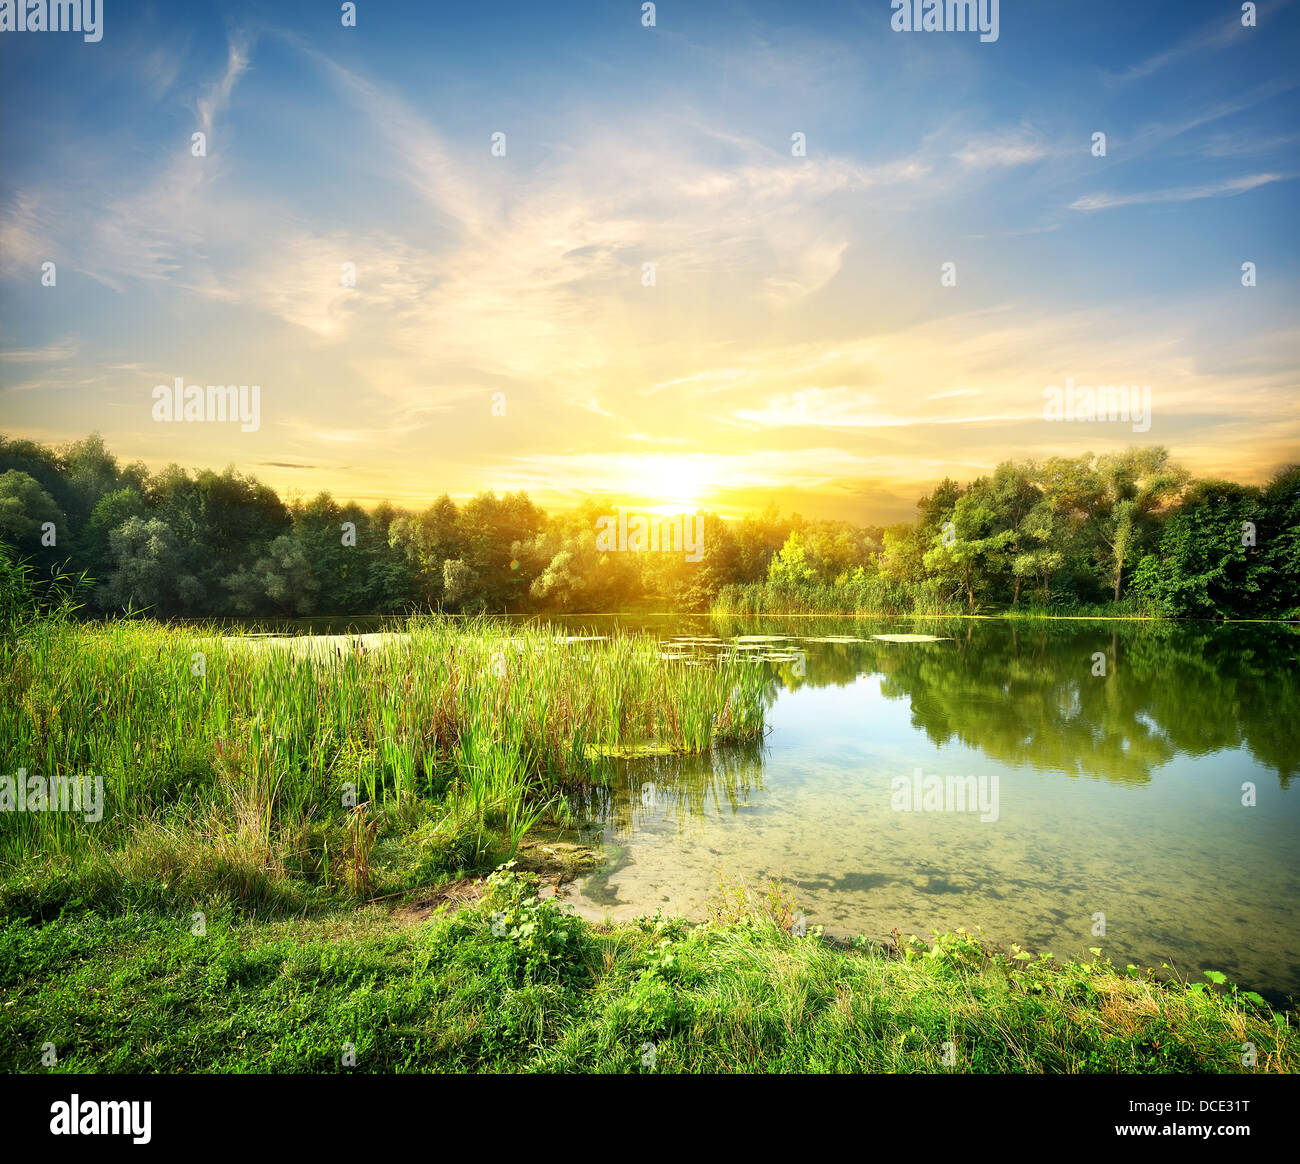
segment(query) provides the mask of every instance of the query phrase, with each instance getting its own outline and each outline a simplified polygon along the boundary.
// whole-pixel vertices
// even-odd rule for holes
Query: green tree
[[[1271,597],[1267,609],[1276,616],[1292,618],[1300,616],[1300,463],[1281,468],[1260,493],[1260,515],[1257,524],[1257,541],[1262,560],[1261,588]]]
[[[1132,581],[1132,589],[1172,616],[1211,617],[1277,616],[1295,608],[1293,581],[1299,545],[1294,514],[1288,524],[1285,508],[1280,522],[1275,518],[1273,505],[1286,491],[1276,486],[1286,478],[1280,474],[1266,491],[1221,480],[1201,481],[1189,489],[1180,507],[1165,521],[1157,550],[1142,557]]]
[[[581,551],[570,543],[556,553],[532,581],[530,588],[532,596],[544,603],[557,606],[562,610],[567,610],[573,605],[577,605],[587,589],[588,575],[595,572],[595,561],[583,563]],[[595,551],[593,546],[590,554],[594,557]]]
[[[527,596],[531,579],[521,571],[514,555],[514,546],[535,536],[543,526],[545,514],[522,493],[507,493],[500,498],[490,491],[476,496],[466,503],[460,515],[462,558],[474,579],[477,605],[490,610],[506,610]]]
[[[808,551],[800,531],[796,530],[791,532],[781,550],[773,557],[769,566],[767,581],[772,584],[804,584],[816,582],[818,578],[818,571],[810,561]]]
[[[1007,533],[1001,558],[994,563],[994,567],[1003,578],[1009,575],[1012,589],[1011,606],[1018,606],[1025,570],[1016,570],[1016,562],[1027,553],[1032,553],[1036,539],[1029,520],[1042,500],[1042,491],[1033,479],[1034,469],[1032,463],[1024,465],[1009,461],[998,465],[993,477],[979,482],[980,500],[992,513],[992,531]]]
[[[1043,498],[1029,511],[1018,531],[1019,536],[1013,548],[1012,569],[1016,579],[1016,599],[1025,578],[1035,579],[1040,599],[1045,602],[1050,598],[1052,578],[1061,570],[1065,562],[1065,554],[1058,542],[1064,535],[1050,502]]]
[[[104,585],[95,595],[102,608],[145,609],[161,616],[194,609],[203,593],[197,578],[184,571],[184,555],[174,530],[160,518],[132,517],[110,533],[110,552],[113,564]]]
[[[39,547],[44,523],[54,523],[56,536],[67,531],[62,530],[64,516],[51,495],[28,473],[12,469],[0,474],[0,535],[21,549],[34,552]]]
[[[1120,601],[1125,564],[1155,536],[1155,515],[1178,497],[1189,478],[1187,472],[1170,462],[1168,450],[1162,447],[1130,449],[1094,459],[1090,453],[1078,458],[1051,458],[1041,471],[1045,490],[1057,512],[1091,537],[1093,555],[1112,589],[1114,601]]]
[[[793,524],[791,520],[783,519],[775,502],[770,502],[761,512],[743,517],[735,533],[738,576],[735,580],[741,582],[760,582],[766,579],[771,560],[779,551],[787,539]]]
[[[437,607],[443,599],[444,561],[461,556],[463,552],[458,509],[449,496],[444,494],[419,515],[395,515],[388,528],[389,544],[402,554],[409,566],[419,595],[428,606]]]
[[[316,612],[320,582],[308,550],[294,532],[277,537],[251,566],[242,567],[222,583],[231,593],[235,609],[242,613],[251,613],[265,609],[268,603],[279,614],[303,616]]]
[[[964,594],[970,612],[975,612],[977,595],[984,593],[1005,563],[1007,549],[1013,537],[1011,530],[998,528],[997,513],[988,500],[987,490],[981,487],[963,495],[956,500],[950,517],[935,534],[932,546],[925,554],[925,564],[950,591]]]
[[[132,486],[125,486],[101,496],[92,511],[86,526],[85,535],[80,540],[84,555],[92,569],[101,569],[109,559],[110,536],[112,531],[131,518],[145,518],[148,514],[148,505],[142,493]]]

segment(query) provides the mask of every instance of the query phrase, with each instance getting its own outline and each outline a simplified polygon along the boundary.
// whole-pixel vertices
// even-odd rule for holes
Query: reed
[[[409,623],[403,633],[351,640],[243,638],[143,621],[55,628],[24,643],[0,645],[0,773],[102,779],[104,804],[98,823],[67,812],[0,812],[0,881],[39,866],[64,870],[79,861],[107,863],[129,881],[151,865],[174,872],[177,849],[226,850],[226,859],[280,879],[295,870],[310,883],[375,888],[368,854],[385,836],[378,814],[415,800],[425,805],[434,836],[463,838],[467,829],[509,851],[541,818],[565,819],[569,795],[608,776],[601,753],[645,744],[681,754],[758,739],[763,732],[763,675],[726,655],[703,665],[663,658],[654,639],[626,634],[595,642],[558,639],[550,630],[482,620],[465,623],[426,617]],[[371,805],[362,845],[354,807]],[[345,859],[351,872],[335,877],[322,868]]]
[[[722,587],[712,606],[713,615],[751,616],[791,614],[813,614],[891,617],[914,615],[936,617],[963,613],[966,606],[941,596],[935,583],[892,582],[880,577],[871,577],[838,583],[767,583],[733,584]]]

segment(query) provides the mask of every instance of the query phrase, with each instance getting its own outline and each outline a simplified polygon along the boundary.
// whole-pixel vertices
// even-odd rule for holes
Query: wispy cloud
[[[965,166],[977,169],[1015,167],[1038,161],[1061,152],[1059,148],[1051,148],[1037,133],[1023,128],[1009,133],[983,135],[971,139],[952,155]]]
[[[1108,95],[1109,157],[1091,158],[1076,88],[1096,75],[1065,51],[1027,113],[1006,100],[1007,53],[968,53],[954,40],[902,40],[881,27],[850,38],[773,28],[661,30],[638,41],[654,51],[654,102],[629,78],[620,41],[606,59],[561,37],[564,67],[581,66],[564,85],[526,57],[488,85],[469,45],[473,12],[433,44],[331,54],[333,41],[271,28],[214,45],[208,29],[191,33],[185,54],[150,53],[118,98],[128,131],[98,149],[78,133],[81,97],[50,89],[37,99],[63,119],[66,140],[0,173],[4,410],[28,430],[116,428],[124,456],[267,466],[295,488],[335,487],[345,459],[352,495],[418,501],[430,491],[522,487],[550,497],[577,490],[708,488],[723,496],[804,490],[866,506],[881,481],[988,468],[1011,450],[1083,451],[1095,430],[1042,428],[1041,389],[1054,380],[1151,381],[1157,401],[1178,400],[1177,436],[1201,451],[1273,414],[1295,392],[1294,343],[1243,316],[1240,351],[1205,325],[1244,300],[1259,314],[1284,310],[1295,263],[1279,254],[1268,299],[1239,295],[1190,309],[1187,289],[1143,280],[1101,288],[1097,246],[1145,262],[1144,214],[1096,220],[1097,211],[1165,202],[1165,222],[1234,212],[1209,203],[1300,173],[1282,96],[1295,82],[1215,76],[1173,94],[1157,80]],[[149,389],[182,373],[193,382],[260,382],[265,423],[249,440],[147,426]],[[1135,80],[1235,42],[1226,18],[1185,37],[1119,76]],[[39,262],[59,262],[58,294],[38,289]],[[951,257],[961,265],[961,287],[940,288],[937,267]],[[508,130],[508,157],[489,154],[487,132]],[[209,157],[190,156],[189,132],[209,133]],[[807,130],[808,156],[790,154],[793,131]],[[1093,292],[1114,308],[1079,311]],[[488,402],[497,390],[509,401],[503,417]],[[64,274],[83,272],[120,296]]]
[[[237,82],[249,66],[250,42],[244,34],[238,33],[229,41],[225,68],[221,76],[205,87],[197,101],[197,112],[200,126],[203,132],[211,134],[214,127],[216,116],[227,107]]]
[[[15,363],[45,363],[66,361],[76,358],[80,346],[71,340],[59,340],[40,348],[30,349],[11,349],[0,352],[0,360]]]
[[[1203,199],[1238,195],[1271,183],[1288,179],[1288,175],[1265,173],[1246,176],[1218,183],[1154,191],[1123,194],[1101,194],[1084,196],[1072,202],[1068,208],[1085,211],[1099,211],[1132,205],[1191,201]]]
[[[1239,5],[1224,6],[1222,17],[1195,29],[1176,41],[1169,47],[1142,60],[1124,70],[1107,74],[1107,80],[1113,84],[1128,84],[1145,79],[1173,64],[1202,53],[1224,49],[1238,42],[1245,36],[1258,33],[1242,25]],[[1282,6],[1262,0],[1258,6],[1266,14]]]

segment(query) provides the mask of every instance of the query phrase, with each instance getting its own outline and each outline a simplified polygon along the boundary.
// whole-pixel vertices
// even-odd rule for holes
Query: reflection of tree
[[[1003,762],[1139,784],[1180,751],[1195,756],[1242,747],[1276,774],[1283,788],[1300,770],[1300,734],[1296,731],[1294,709],[1300,705],[1300,627],[1284,624],[1137,623],[1116,621],[944,620],[871,621],[839,617],[746,619],[729,617],[690,622],[674,618],[651,630],[661,634],[714,634],[722,640],[761,634],[792,636],[773,645],[776,652],[804,651],[801,676],[791,662],[761,662],[772,676],[768,700],[784,689],[849,685],[865,673],[880,675],[883,695],[910,701],[914,724],[938,745],[956,738]],[[933,634],[944,640],[932,643],[875,642],[870,635],[898,631]],[[865,641],[820,643],[807,640],[829,636],[854,637]],[[1105,655],[1105,676],[1093,675],[1097,651]]]
[[[680,833],[692,819],[698,820],[711,810],[714,814],[735,813],[747,804],[753,792],[762,789],[763,744],[758,740],[750,743],[729,745],[700,754],[657,756],[612,762],[607,773],[607,783],[590,787],[570,800],[575,812],[617,838],[629,836],[644,820],[675,818]]]
[[[1160,729],[1140,715],[1150,702],[1150,681],[1138,680],[1114,659],[1110,637],[1079,635],[1073,643],[1057,641],[1047,632],[1000,635],[981,629],[970,642],[907,645],[907,649],[880,654],[875,669],[883,671],[882,693],[889,698],[910,698],[914,723],[937,745],[956,738],[1004,762],[1134,783],[1147,782],[1153,769],[1171,759],[1176,750]],[[1093,655],[1100,650],[1106,655],[1107,676],[1093,676]]]
[[[1284,788],[1300,768],[1293,709],[1300,704],[1300,670],[1296,665],[1300,628],[1285,625],[1003,621],[965,620],[913,620],[899,626],[845,619],[806,619],[718,622],[720,635],[776,633],[801,637],[787,646],[807,652],[803,677],[793,675],[791,664],[772,664],[784,687],[846,685],[865,672],[883,675],[882,694],[911,701],[914,723],[939,745],[955,738],[1006,762],[1139,784],[1180,751],[1197,756],[1245,746],[1256,760],[1274,770]],[[869,639],[885,630],[935,634],[946,639],[935,643],[887,643]],[[867,642],[811,643],[807,637],[855,636]],[[1097,651],[1104,655],[1106,675],[1093,675]]]
[[[1005,762],[1130,783],[1146,782],[1154,769],[1182,751],[1196,756],[1245,745],[1257,760],[1275,769],[1284,787],[1300,765],[1294,728],[1276,709],[1296,706],[1295,633],[1281,628],[1147,627],[1093,624],[1012,626],[974,623],[952,643],[914,644],[890,651],[871,649],[875,659],[866,669],[881,671],[883,695],[910,699],[915,723],[938,745],[955,738]],[[1094,675],[1096,653],[1104,654],[1106,675]]]
[[[1193,754],[1205,754],[1223,748],[1245,746],[1257,761],[1275,770],[1283,787],[1300,771],[1300,736],[1295,727],[1295,708],[1300,705],[1300,671],[1296,662],[1300,628],[1238,624],[1218,628],[1201,625],[1194,627],[1165,628],[1168,644],[1140,639],[1131,649],[1133,669],[1156,677],[1153,687],[1151,716],[1168,727],[1169,738],[1177,747]]]

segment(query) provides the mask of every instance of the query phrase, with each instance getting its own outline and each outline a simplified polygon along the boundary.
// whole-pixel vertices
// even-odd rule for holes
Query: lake
[[[1300,990],[1300,797],[1290,783],[1300,770],[1298,628],[1282,625],[983,620],[916,622],[821,619],[589,618],[549,620],[571,632],[609,633],[614,626],[653,632],[665,641],[715,636],[719,643],[741,642],[770,673],[766,740],[759,746],[690,757],[655,757],[618,763],[612,783],[576,807],[609,855],[608,866],[574,886],[567,897],[587,917],[621,919],[656,910],[701,917],[721,878],[785,878],[811,925],[843,937],[980,927],[988,941],[1068,958],[1099,945],[1118,964],[1169,965],[1193,980],[1210,968],[1277,1001]],[[702,658],[722,647],[704,640],[669,648]],[[872,635],[934,634],[934,642],[881,641]]]

